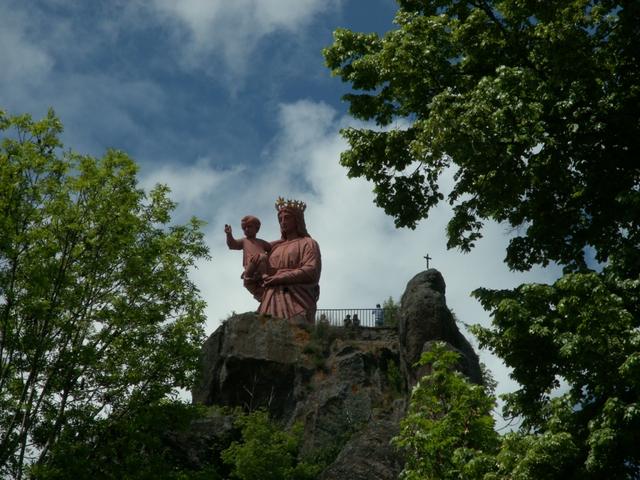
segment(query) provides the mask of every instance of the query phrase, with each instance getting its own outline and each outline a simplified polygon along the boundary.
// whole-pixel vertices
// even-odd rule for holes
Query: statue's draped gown
[[[278,285],[265,288],[259,311],[280,318],[292,318],[298,316],[305,317],[310,324],[314,322],[317,301],[319,297],[319,281],[321,269],[321,258],[318,243],[310,237],[302,237],[291,240],[287,240],[274,246],[269,255],[268,262],[268,271],[277,271],[277,276],[280,280]]]

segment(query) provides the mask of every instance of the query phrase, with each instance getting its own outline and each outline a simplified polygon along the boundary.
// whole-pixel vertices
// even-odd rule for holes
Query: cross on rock
[[[427,255],[422,258],[425,258],[426,262],[426,267],[428,270],[429,266],[429,260],[432,260],[432,256],[431,258],[429,255],[428,253]]]

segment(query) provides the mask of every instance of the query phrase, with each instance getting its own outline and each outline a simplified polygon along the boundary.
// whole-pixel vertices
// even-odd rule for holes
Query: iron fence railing
[[[334,326],[350,326],[373,327],[382,327],[384,323],[383,309],[373,308],[366,309],[362,308],[348,308],[344,309],[317,309],[315,317],[316,323],[325,322]]]

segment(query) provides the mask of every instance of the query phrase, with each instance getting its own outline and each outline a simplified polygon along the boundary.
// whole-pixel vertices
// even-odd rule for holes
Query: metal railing
[[[371,308],[367,309],[361,308],[349,308],[347,309],[317,309],[315,319],[315,323],[326,322],[334,326],[346,326],[375,327],[382,327],[384,322],[383,313],[383,309]]]

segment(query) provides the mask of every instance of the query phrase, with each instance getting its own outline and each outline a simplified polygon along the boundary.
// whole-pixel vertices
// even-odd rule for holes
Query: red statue
[[[232,249],[243,249],[244,285],[260,303],[259,312],[282,318],[290,319],[296,317],[304,318],[308,323],[314,323],[317,301],[319,297],[319,281],[321,269],[321,258],[318,244],[307,233],[304,217],[306,206],[303,202],[286,200],[280,197],[276,203],[282,239],[272,242],[267,242],[255,237],[260,225],[258,218],[249,216],[242,219],[242,225],[246,238],[239,240],[233,239],[230,225],[224,225],[227,236],[227,245]]]
[[[314,323],[317,301],[319,297],[319,281],[321,270],[321,257],[318,243],[310,237],[307,231],[304,218],[305,204],[299,201],[285,200],[281,197],[275,202],[282,236],[280,242],[272,242],[272,247],[267,259],[267,272],[263,279],[264,292],[262,296],[259,312],[282,318],[304,317],[308,323]]]
[[[224,228],[226,235],[227,246],[231,249],[238,250],[243,250],[243,264],[244,270],[241,276],[245,287],[259,302],[262,296],[263,290],[261,285],[263,275],[266,274],[266,254],[272,249],[272,244],[262,239],[256,238],[257,232],[259,231],[261,223],[257,217],[251,215],[247,215],[241,219],[241,228],[245,234],[245,238],[239,239],[235,239],[232,234],[232,230],[230,225],[226,224]]]

